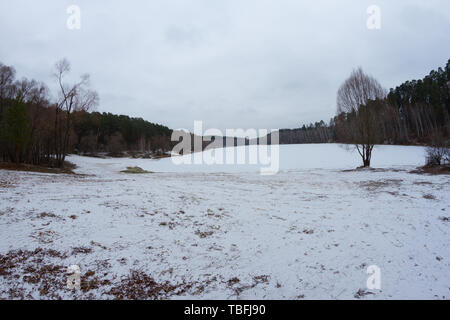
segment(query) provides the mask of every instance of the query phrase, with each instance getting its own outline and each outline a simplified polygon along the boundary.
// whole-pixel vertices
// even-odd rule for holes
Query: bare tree
[[[1,119],[4,109],[4,105],[5,99],[11,98],[13,94],[14,89],[14,85],[13,84],[16,72],[14,68],[3,64],[0,61],[0,119]]]
[[[27,147],[27,153],[25,158],[27,162],[37,164],[40,162],[40,158],[41,148],[40,144],[41,142],[39,129],[42,129],[44,119],[42,119],[44,115],[43,109],[49,105],[49,91],[47,87],[44,83],[33,80],[23,79],[15,82],[15,95],[17,100],[23,102],[27,103],[27,111],[30,125],[29,136],[29,143]]]
[[[87,74],[82,75],[79,81],[75,83],[69,84],[65,83],[65,78],[70,71],[71,67],[67,59],[62,59],[55,64],[55,71],[54,75],[57,81],[59,88],[59,98],[56,109],[55,124],[55,149],[57,164],[61,168],[64,164],[65,156],[67,154],[72,126],[72,113],[75,111],[87,111],[96,106],[99,100],[98,95],[95,91],[89,90],[89,75]]]
[[[352,72],[350,76],[339,89],[337,95],[337,104],[338,120],[341,119],[336,125],[338,139],[343,142],[354,144],[358,152],[362,158],[364,167],[370,167],[372,152],[375,144],[381,142],[382,136],[382,132],[377,111],[383,107],[384,101],[387,93],[375,78],[364,73],[363,69],[359,68]]]

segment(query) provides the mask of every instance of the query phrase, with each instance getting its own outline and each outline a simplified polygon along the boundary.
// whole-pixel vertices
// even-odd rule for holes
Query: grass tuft
[[[151,171],[147,171],[142,169],[143,168],[137,167],[127,167],[127,169],[125,170],[120,171],[123,173],[137,174],[141,174],[152,173]]]

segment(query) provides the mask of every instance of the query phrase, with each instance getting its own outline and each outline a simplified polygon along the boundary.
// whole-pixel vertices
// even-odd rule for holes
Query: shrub
[[[426,152],[426,164],[430,166],[442,165],[443,164],[448,164],[450,160],[450,149],[445,147],[427,147]]]
[[[443,133],[437,130],[431,134],[431,139],[429,145],[426,150],[426,165],[431,166],[439,166],[444,164],[448,164],[450,160],[450,148],[449,141],[445,140]]]
[[[138,167],[127,167],[127,169],[120,172],[124,173],[139,174],[148,173],[152,173],[149,171],[143,170],[142,168]]]
[[[426,165],[431,166],[436,165],[440,165],[441,163],[442,157],[438,151],[437,153],[437,149],[433,147],[427,147],[426,152]]]

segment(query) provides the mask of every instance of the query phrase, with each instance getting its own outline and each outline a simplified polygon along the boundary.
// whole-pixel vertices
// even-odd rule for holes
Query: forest
[[[165,126],[157,124],[151,123],[141,118],[133,118],[123,115],[116,115],[109,113],[79,111],[74,114],[74,136],[76,139],[73,144],[74,153],[81,153],[94,154],[100,152],[105,152],[111,155],[119,155],[125,151],[138,152],[150,152],[154,154],[160,154],[168,151],[171,147],[171,143],[170,138],[173,131]]]
[[[448,140],[450,135],[450,58],[445,67],[432,70],[424,79],[407,81],[383,94],[384,98],[368,101],[367,107],[371,112],[370,122],[374,128],[373,133],[374,142],[378,144],[418,145],[426,145],[432,143],[435,139]],[[356,110],[346,110],[349,112],[337,112],[336,116],[331,119],[328,124],[322,121],[295,129],[280,129],[280,144],[310,143],[323,143],[336,142],[355,143],[355,137],[348,137],[344,134],[339,135],[339,127],[342,134],[346,125],[353,126],[352,121],[358,116]]]
[[[54,79],[59,89],[56,95],[57,99],[52,100],[49,88],[45,83],[24,78],[16,80],[16,72],[14,67],[0,63],[0,161],[59,167],[63,167],[66,155],[72,153],[88,154],[93,155],[102,152],[112,155],[119,155],[125,151],[150,151],[154,153],[161,153],[170,149],[170,136],[172,131],[167,127],[157,124],[151,123],[140,118],[132,118],[122,115],[115,115],[108,113],[93,112],[99,101],[98,94],[90,88],[89,75],[82,75],[78,81],[70,83],[66,79],[71,70],[70,63],[64,59],[55,63],[54,74]]]

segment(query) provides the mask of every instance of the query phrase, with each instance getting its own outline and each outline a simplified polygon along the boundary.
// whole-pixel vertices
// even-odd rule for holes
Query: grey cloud
[[[230,0],[100,1],[2,0],[0,4],[0,61],[16,66],[19,75],[39,79],[51,84],[50,70],[57,59],[65,56],[72,62],[74,73],[90,72],[93,85],[100,95],[101,103],[98,110],[137,116],[175,128],[182,127],[191,129],[194,120],[205,120],[205,127],[232,128],[238,127],[275,128],[294,127],[311,121],[328,120],[334,115],[336,90],[354,67],[361,66],[376,77],[388,88],[409,79],[422,77],[432,69],[443,65],[449,57],[450,3],[446,0],[432,0],[364,1]],[[367,6],[376,3],[382,9],[382,30],[372,32],[366,28]],[[78,32],[66,29],[66,7],[75,3],[81,7],[82,27]]]

